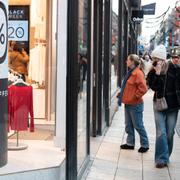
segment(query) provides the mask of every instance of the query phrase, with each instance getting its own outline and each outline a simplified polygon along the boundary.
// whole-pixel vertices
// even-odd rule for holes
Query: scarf
[[[133,68],[128,70],[127,74],[125,76],[121,86],[121,90],[120,94],[118,98],[118,105],[121,106],[122,98],[125,87],[127,81],[131,75],[133,71],[136,67]]]

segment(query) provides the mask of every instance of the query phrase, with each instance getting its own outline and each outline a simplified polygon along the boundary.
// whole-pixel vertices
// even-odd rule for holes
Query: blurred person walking
[[[147,76],[148,73],[152,66],[152,62],[151,57],[149,54],[150,53],[146,53],[143,57],[144,69],[145,76]]]
[[[121,87],[121,91],[118,98],[118,103],[120,107],[122,101],[123,104],[124,102],[125,108],[125,130],[127,134],[126,144],[124,144],[120,145],[121,149],[133,150],[135,145],[135,129],[136,129],[140,137],[140,143],[141,147],[138,150],[138,152],[143,153],[148,151],[149,147],[149,143],[146,131],[143,122],[143,114],[144,106],[142,96],[147,92],[147,88],[144,74],[140,66],[142,62],[139,57],[135,54],[130,54],[128,57],[126,62],[127,64],[128,71],[125,77]]]
[[[158,45],[153,51],[151,55],[153,62],[153,66],[147,76],[147,82],[149,86],[154,92],[153,102],[153,106],[155,121],[156,131],[155,154],[155,158],[156,168],[163,168],[167,166],[169,162],[169,158],[172,152],[173,146],[173,139],[178,115],[178,111],[180,107],[180,67],[177,62],[179,62],[179,56],[176,52],[172,54],[172,61],[166,61],[166,49],[164,45]],[[158,98],[162,98],[164,96],[168,106],[166,110],[157,110],[155,104]]]

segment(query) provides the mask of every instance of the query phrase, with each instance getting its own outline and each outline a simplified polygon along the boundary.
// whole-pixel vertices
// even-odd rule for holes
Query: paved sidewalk
[[[119,145],[125,143],[126,135],[124,131],[124,109],[122,106],[119,110],[115,115],[112,124],[105,135],[100,137],[92,138],[91,152],[92,166],[88,170],[86,180],[180,180],[180,139],[176,133],[175,137],[174,148],[173,153],[171,157],[169,166],[163,169],[159,169],[155,168],[154,159],[155,133],[155,127],[153,115],[152,104],[152,92],[150,91],[144,96],[145,106],[144,115],[144,119],[145,127],[147,131],[150,143],[150,150],[146,153],[142,154],[137,151],[140,146],[139,141],[139,137],[136,132],[136,143],[135,150],[121,150]]]

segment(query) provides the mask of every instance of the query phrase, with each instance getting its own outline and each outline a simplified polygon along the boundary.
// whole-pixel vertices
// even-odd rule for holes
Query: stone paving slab
[[[155,168],[154,160],[155,140],[156,133],[155,132],[154,116],[152,106],[152,98],[153,94],[150,90],[144,97],[144,103],[145,101],[144,110],[144,123],[146,128],[150,143],[150,150],[146,153],[142,154],[137,152],[140,145],[139,140],[139,136],[136,132],[136,144],[134,150],[121,150],[120,147],[121,144],[125,143],[126,139],[126,135],[124,129],[124,107],[120,107],[114,116],[112,123],[105,135],[98,139],[94,138],[91,139],[91,152],[94,152],[93,156],[91,156],[92,162],[93,160],[92,166],[88,169],[87,174],[83,179],[90,180],[180,180],[180,139],[177,134],[175,134],[174,143],[174,147],[169,166],[167,168],[159,169]],[[96,146],[93,146],[93,142],[95,142]],[[179,127],[180,129],[180,122],[178,122]],[[97,145],[99,141],[99,146]]]
[[[124,166],[125,167],[121,167],[120,170],[119,168],[115,177],[115,180],[138,180],[142,179],[142,175],[141,170],[131,169],[129,169]]]

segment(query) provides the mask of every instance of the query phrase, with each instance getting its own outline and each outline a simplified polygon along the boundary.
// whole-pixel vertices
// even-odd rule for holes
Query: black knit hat
[[[171,57],[179,57],[180,56],[180,52],[179,49],[175,48],[171,50]]]

